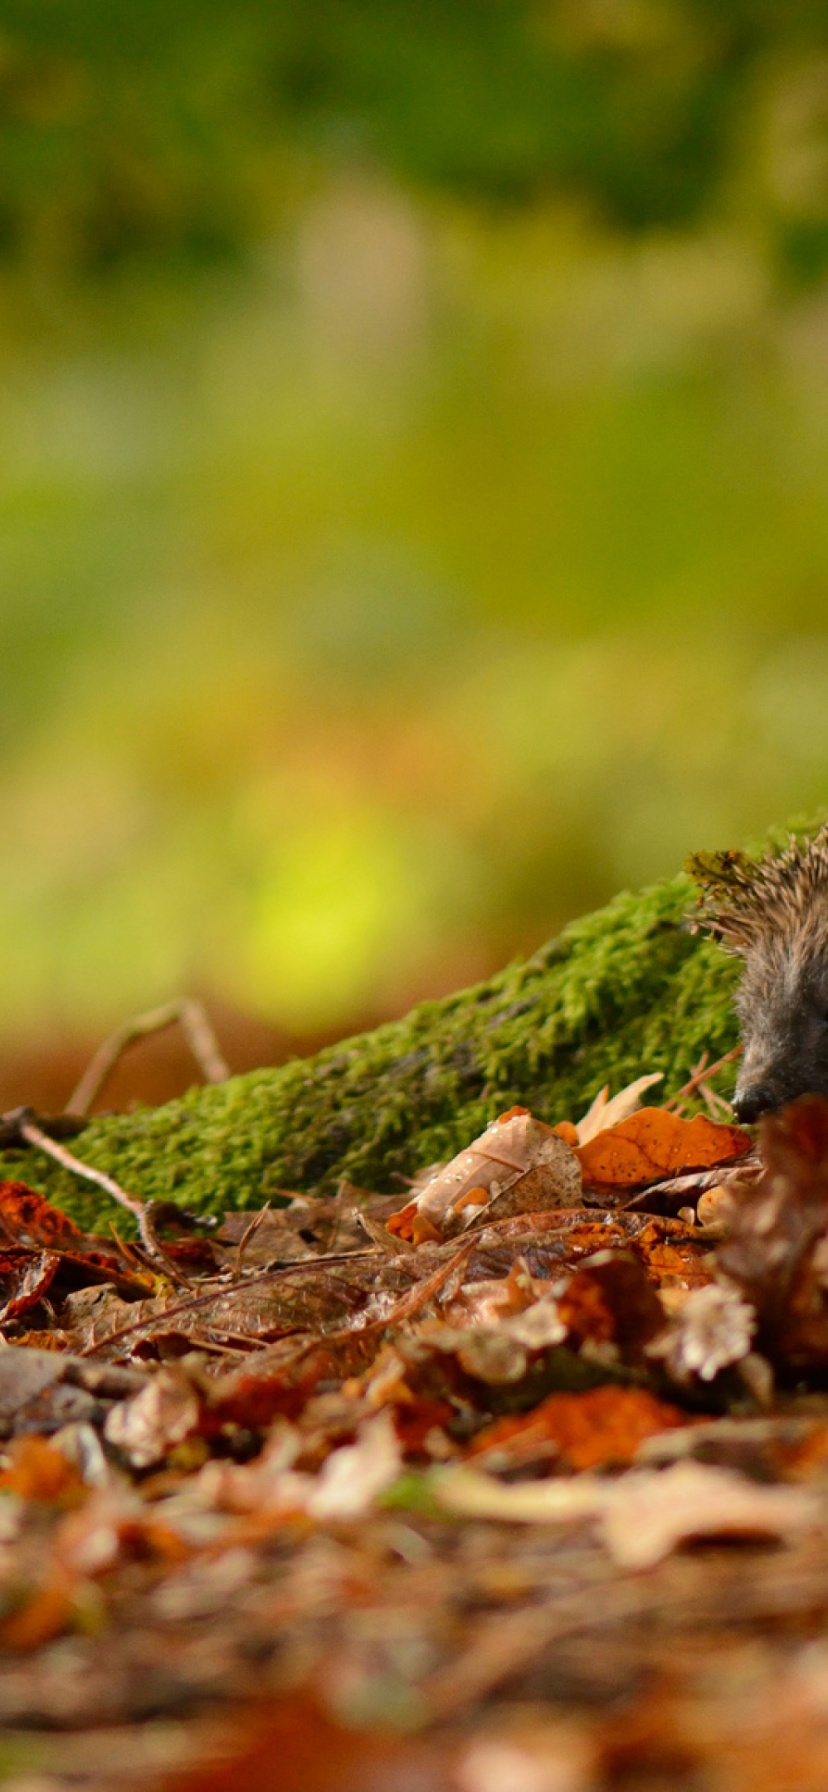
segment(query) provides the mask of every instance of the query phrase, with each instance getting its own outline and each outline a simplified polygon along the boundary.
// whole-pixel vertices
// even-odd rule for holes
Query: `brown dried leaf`
[[[389,1232],[419,1243],[422,1237],[450,1237],[467,1227],[485,1213],[487,1218],[505,1217],[509,1214],[575,1206],[581,1197],[580,1171],[574,1149],[551,1128],[531,1115],[525,1108],[513,1108],[494,1122],[471,1145],[433,1175],[410,1203],[386,1222]]]
[[[112,1408],[106,1420],[103,1432],[108,1442],[119,1449],[135,1468],[142,1469],[162,1460],[171,1448],[198,1430],[201,1414],[201,1401],[192,1381],[184,1369],[175,1364],[160,1368],[139,1392]]]
[[[4,1327],[35,1307],[49,1290],[61,1263],[58,1253],[47,1251],[34,1252],[22,1246],[0,1251],[0,1298],[3,1304],[0,1308],[0,1327]]]
[[[682,1461],[663,1471],[632,1470],[615,1482],[584,1473],[575,1479],[506,1484],[466,1467],[445,1469],[435,1478],[434,1487],[440,1503],[457,1513],[525,1524],[545,1523],[564,1524],[596,1519],[603,1543],[618,1566],[629,1569],[651,1568],[681,1544],[692,1539],[730,1537],[769,1538],[787,1543],[806,1530],[818,1530],[824,1522],[819,1497],[799,1488],[769,1488],[756,1486],[729,1470]]]
[[[588,1342],[592,1349],[598,1346],[609,1356],[634,1365],[641,1362],[646,1345],[664,1326],[664,1309],[643,1267],[631,1253],[606,1250],[591,1258],[577,1269],[558,1298],[558,1310],[568,1339],[580,1346]]]

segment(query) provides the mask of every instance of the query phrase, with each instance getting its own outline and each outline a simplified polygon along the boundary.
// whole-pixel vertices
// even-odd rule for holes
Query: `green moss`
[[[77,1153],[142,1197],[169,1198],[202,1213],[255,1207],[280,1190],[331,1190],[342,1175],[371,1190],[393,1190],[402,1176],[457,1151],[502,1109],[519,1101],[547,1120],[578,1116],[605,1082],[615,1090],[646,1071],[664,1071],[664,1097],[681,1085],[705,1048],[716,1058],[736,1042],[731,1000],[737,969],[714,945],[691,934],[684,923],[694,892],[684,876],[634,895],[622,894],[605,908],[577,922],[527,961],[511,965],[485,983],[437,1002],[423,1003],[403,1019],[325,1050],[314,1058],[237,1077],[222,1085],[197,1088],[163,1107],[93,1120],[77,1142]],[[8,1153],[0,1162],[0,1174],[26,1178],[86,1224],[99,1223],[117,1210],[101,1196],[37,1154]]]

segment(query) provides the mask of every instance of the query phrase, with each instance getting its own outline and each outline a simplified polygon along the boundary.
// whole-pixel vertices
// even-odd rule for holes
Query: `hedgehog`
[[[828,822],[811,838],[799,843],[792,834],[784,850],[756,861],[741,853],[697,854],[687,868],[703,889],[701,910],[694,922],[744,962],[744,973],[735,1001],[745,1050],[732,1106],[738,1120],[747,1124],[807,1092],[828,1097]]]

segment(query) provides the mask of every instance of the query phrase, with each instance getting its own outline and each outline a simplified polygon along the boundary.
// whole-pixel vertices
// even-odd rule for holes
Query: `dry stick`
[[[125,1050],[133,1043],[151,1033],[165,1030],[178,1022],[206,1082],[220,1082],[228,1079],[231,1073],[219,1046],[213,1027],[202,1003],[193,997],[173,1001],[124,1023],[98,1048],[71,1095],[65,1109],[66,1113],[85,1117]]]
[[[237,1282],[241,1275],[244,1252],[248,1244],[258,1231],[271,1207],[269,1199],[259,1212],[255,1214],[243,1232],[238,1244],[235,1266],[233,1273],[233,1280]]]
[[[50,1156],[68,1171],[96,1184],[136,1217],[142,1242],[149,1255],[159,1260],[172,1280],[180,1284],[190,1285],[190,1278],[183,1274],[170,1260],[159,1241],[153,1235],[149,1220],[146,1204],[137,1197],[131,1196],[109,1175],[88,1165],[46,1134],[33,1121],[23,1120],[19,1126],[19,1135],[32,1146]]]
[[[669,1111],[684,1098],[694,1093],[701,1084],[707,1082],[727,1064],[740,1056],[743,1048],[740,1043],[711,1065],[707,1065],[707,1051],[703,1052],[702,1056],[686,1084],[671,1098],[663,1104],[663,1111]]]
[[[76,1157],[63,1146],[52,1139],[32,1121],[24,1120],[19,1125],[19,1135],[30,1144],[53,1158],[67,1170],[95,1183],[102,1188],[117,1202],[138,1218],[139,1224],[144,1215],[144,1203],[138,1198],[130,1195],[107,1173],[89,1166]]]

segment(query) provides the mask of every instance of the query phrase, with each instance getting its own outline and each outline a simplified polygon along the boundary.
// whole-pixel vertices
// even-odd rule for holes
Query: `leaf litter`
[[[656,1792],[779,1792],[828,1786],[828,1105],[809,1096],[760,1124],[759,1151],[739,1127],[637,1104],[656,1079],[645,1076],[613,1098],[604,1090],[582,1121],[550,1126],[518,1107],[496,1121],[449,1166],[429,1168],[404,1202],[344,1185],[334,1200],[285,1195],[258,1214],[232,1215],[212,1237],[183,1236],[174,1208],[153,1216],[150,1242],[88,1236],[22,1182],[0,1186],[0,1771],[21,1792],[249,1788],[446,1788],[446,1792]]]

